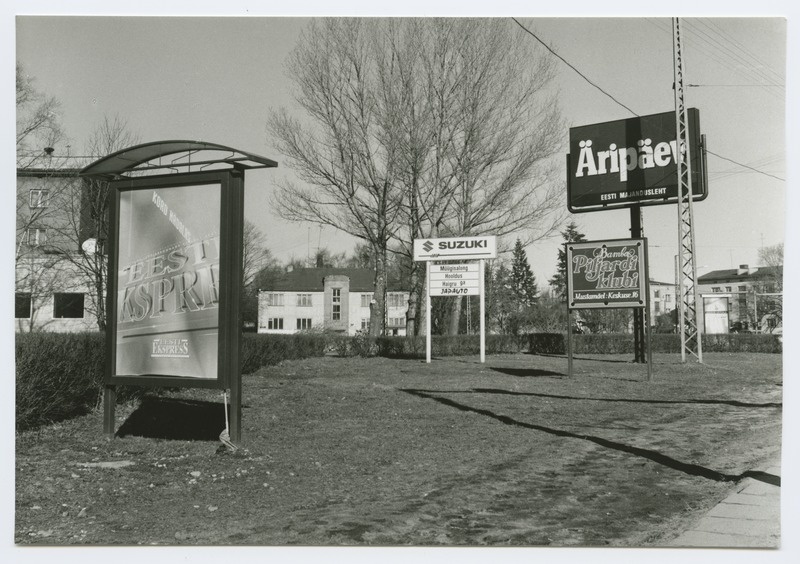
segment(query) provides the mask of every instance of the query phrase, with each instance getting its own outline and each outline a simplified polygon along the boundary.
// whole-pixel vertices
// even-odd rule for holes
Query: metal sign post
[[[484,278],[486,258],[496,258],[496,236],[491,236],[473,237],[443,238],[414,240],[414,261],[426,261],[426,362],[431,363],[431,300],[433,296],[468,297],[474,295],[480,295],[480,362],[485,363],[485,285]]]

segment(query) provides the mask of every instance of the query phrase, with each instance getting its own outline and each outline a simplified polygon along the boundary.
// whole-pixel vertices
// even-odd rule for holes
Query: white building
[[[369,330],[370,307],[374,294],[374,271],[369,269],[347,268],[306,268],[286,272],[271,288],[259,290],[258,303],[258,333],[290,334],[305,330],[326,330],[353,335],[358,331]],[[409,291],[390,288],[386,296],[387,313],[385,335],[405,335]]]

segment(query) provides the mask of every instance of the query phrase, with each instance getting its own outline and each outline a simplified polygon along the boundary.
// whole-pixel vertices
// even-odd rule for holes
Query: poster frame
[[[243,221],[243,171],[236,169],[179,174],[170,174],[120,179],[109,183],[112,200],[110,208],[106,309],[107,316],[105,386],[132,385],[147,387],[164,387],[229,389],[238,388],[240,377],[240,352],[241,340],[238,320],[240,316],[239,291],[242,276],[241,269],[234,266],[241,264]],[[219,184],[220,212],[220,239],[219,300],[216,378],[199,378],[153,374],[133,375],[116,373],[116,358],[118,287],[117,273],[119,268],[118,250],[121,238],[119,220],[121,193],[132,191],[175,188]]]

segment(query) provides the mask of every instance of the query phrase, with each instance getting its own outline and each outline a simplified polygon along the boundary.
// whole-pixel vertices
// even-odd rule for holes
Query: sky
[[[283,64],[309,19],[292,17],[186,17],[214,12],[182,5],[177,17],[163,17],[164,10],[143,10],[158,17],[49,16],[53,10],[16,18],[15,55],[40,90],[59,99],[70,147],[56,147],[56,153],[82,154],[90,132],[107,116],[120,115],[142,142],[167,139],[205,140],[259,154],[280,162],[280,168],[249,172],[246,181],[246,216],[264,232],[268,247],[278,259],[305,258],[321,247],[337,252],[352,250],[354,240],[330,227],[289,223],[273,214],[268,201],[278,181],[293,175],[265,129],[269,111],[282,107],[298,111]],[[684,18],[685,82],[702,86],[687,88],[686,105],[700,109],[701,127],[713,152],[763,173],[709,155],[709,198],[693,206],[698,274],[745,264],[758,265],[758,249],[785,240],[786,180],[786,164],[785,115],[786,21],[779,17],[715,18]],[[669,17],[584,18],[524,17],[519,19],[557,54],[621,103],[600,91],[562,61],[556,61],[558,102],[568,127],[633,117],[620,103],[641,115],[674,110],[671,24]],[[674,281],[674,258],[678,248],[678,217],[676,205],[643,208],[644,234],[649,240],[651,279],[668,282]],[[588,239],[629,237],[629,211],[619,210],[571,215]],[[541,288],[553,274],[562,238],[557,234],[527,247],[529,261]],[[537,41],[531,36],[520,34],[519,41]],[[226,14],[252,14],[231,9]]]

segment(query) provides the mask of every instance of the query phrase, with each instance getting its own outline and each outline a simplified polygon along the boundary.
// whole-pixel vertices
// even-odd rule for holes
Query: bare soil
[[[117,408],[118,437],[109,441],[103,436],[101,412],[16,436],[16,543],[28,545],[375,545],[660,546],[687,528],[760,463],[779,457],[782,403],[780,354],[705,354],[705,364],[683,363],[673,355],[656,355],[653,379],[646,381],[647,369],[623,355],[576,358],[574,376],[568,379],[566,358],[519,354],[490,356],[482,366],[476,357],[435,359],[430,365],[416,360],[329,357],[284,363],[243,377],[243,437],[238,452],[228,453],[217,439],[225,424],[221,392],[188,389]]]

